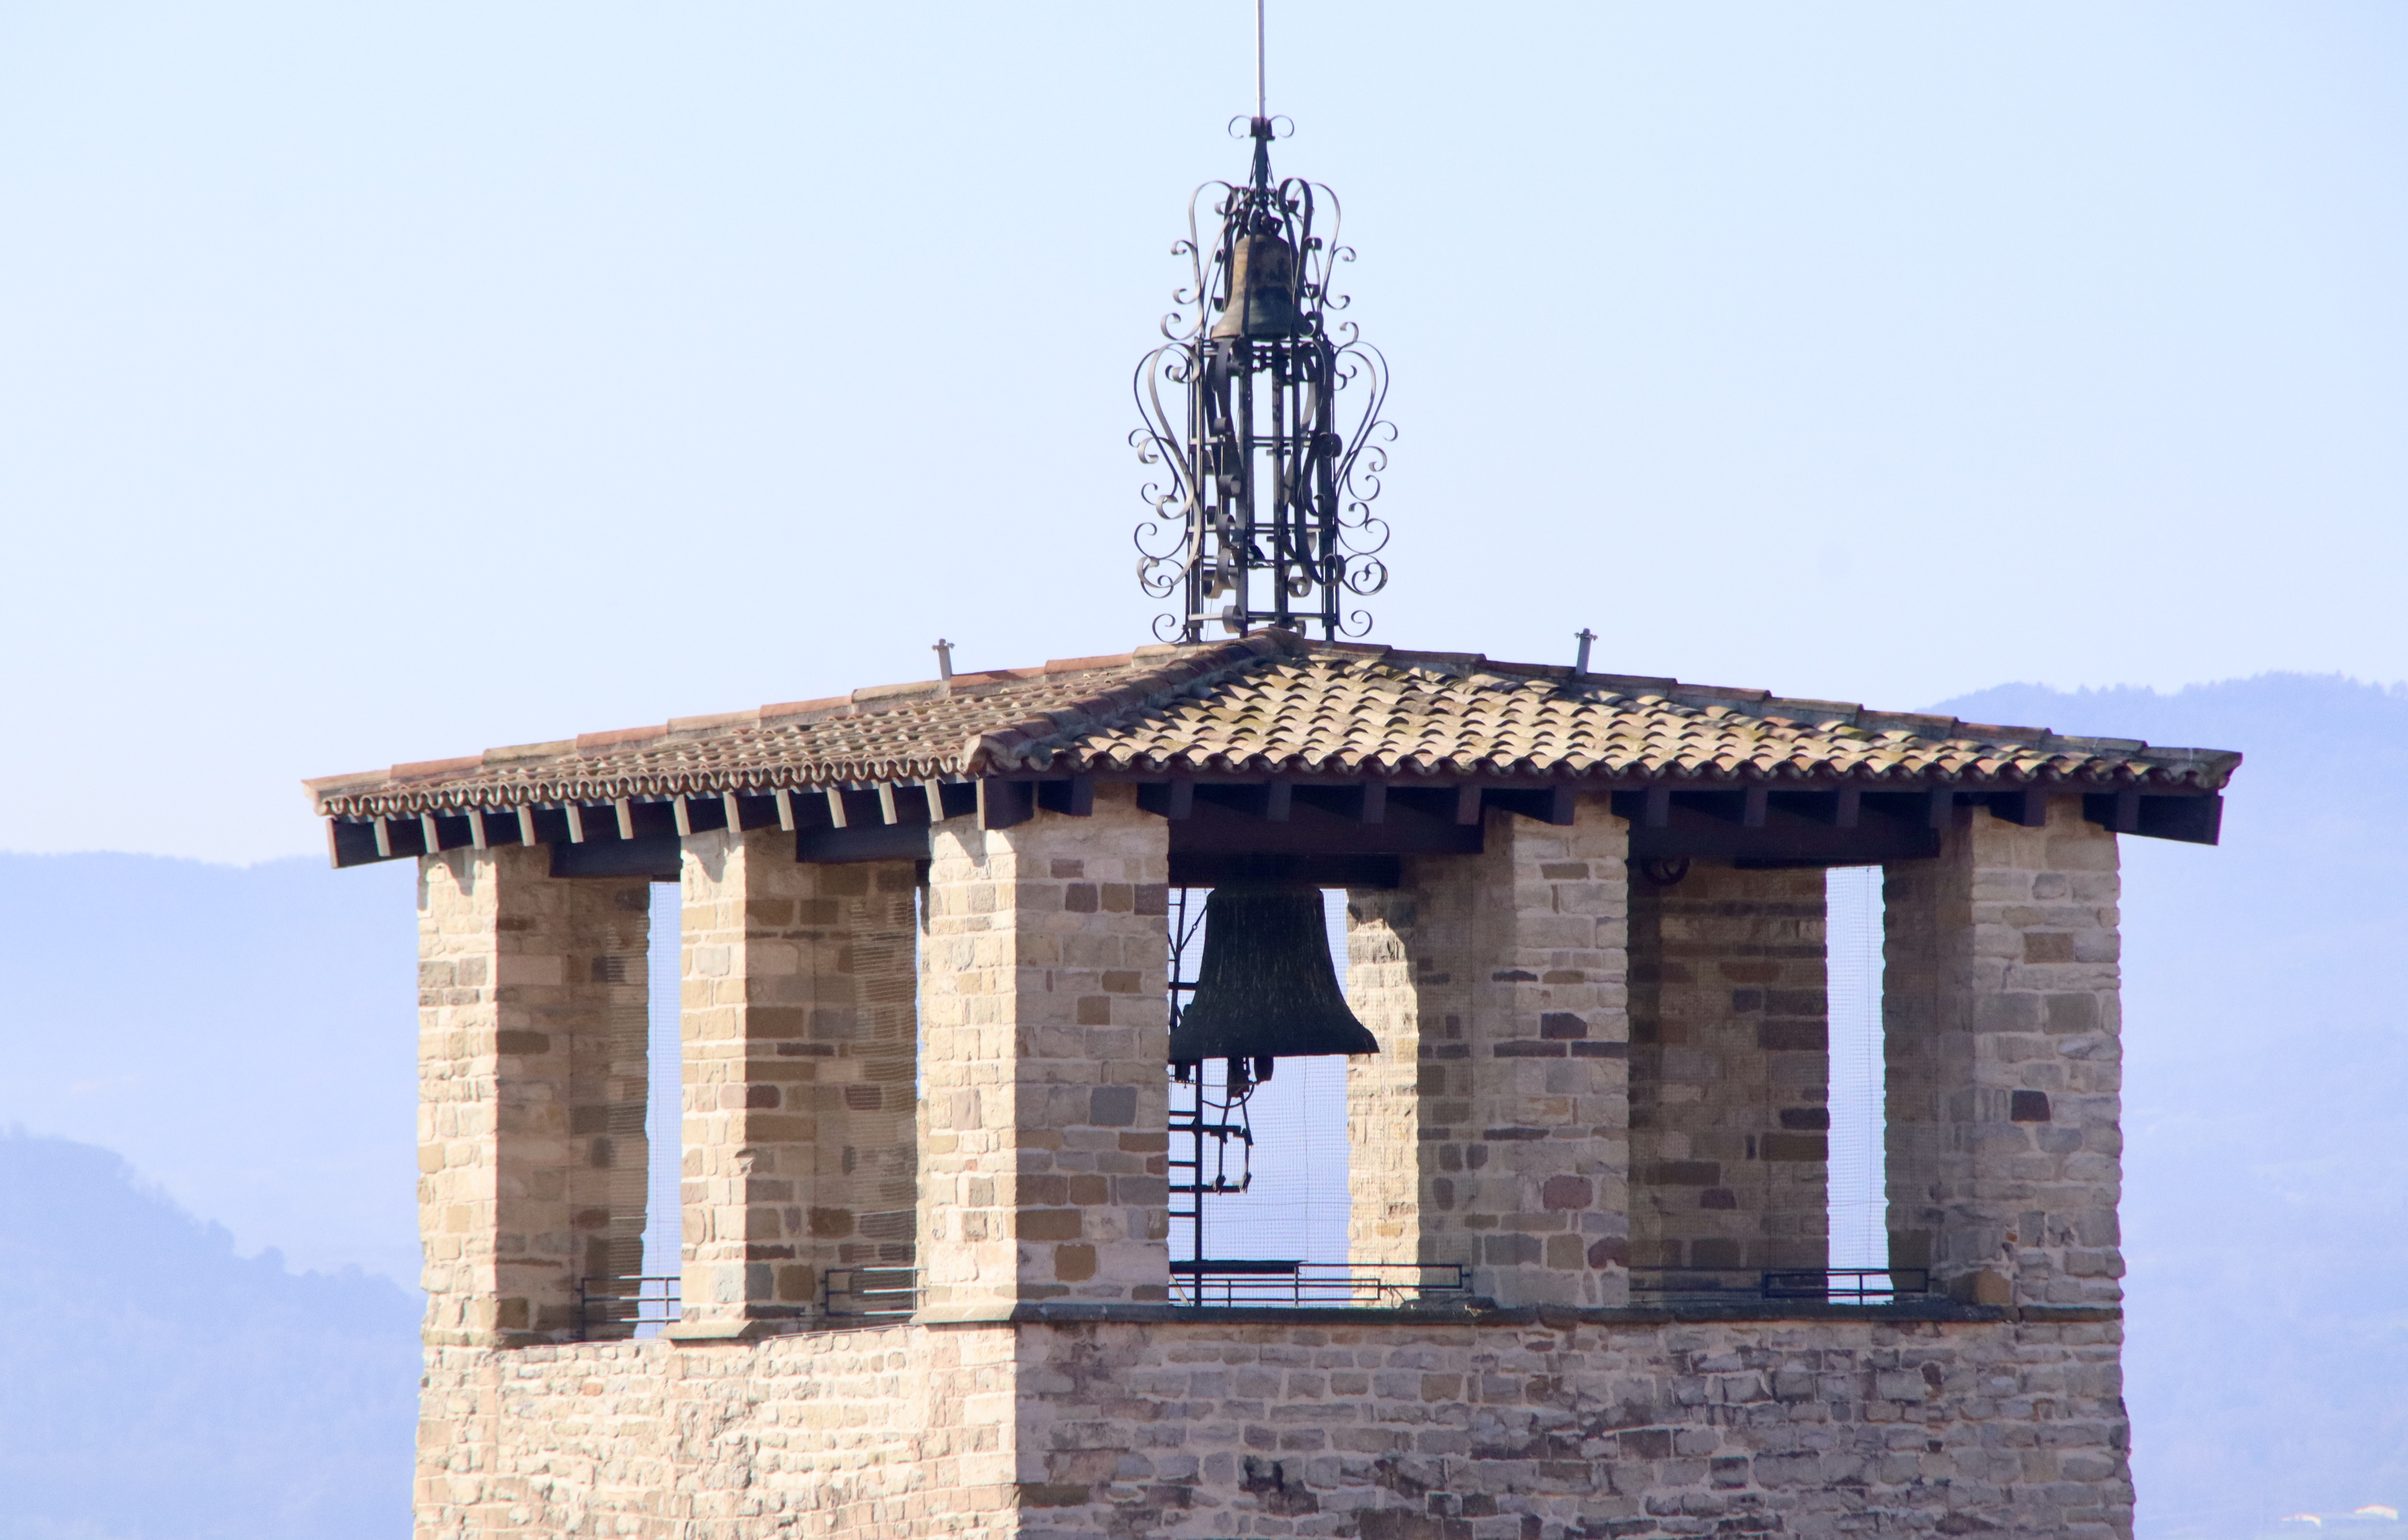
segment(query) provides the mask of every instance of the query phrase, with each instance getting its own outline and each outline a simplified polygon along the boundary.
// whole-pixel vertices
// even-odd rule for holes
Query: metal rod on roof
[[[1257,110],[1255,116],[1258,120],[1267,116],[1265,0],[1257,0],[1256,9],[1257,58]]]
[[[1585,626],[1575,634],[1578,649],[1574,673],[1584,676],[1588,673],[1592,645],[1597,635]]]

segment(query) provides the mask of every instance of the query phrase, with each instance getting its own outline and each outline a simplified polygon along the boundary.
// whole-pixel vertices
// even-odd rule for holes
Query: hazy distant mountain
[[[2399,789],[2408,775],[2408,692],[2331,677],[2273,675],[2170,692],[2000,687],[1941,706],[1967,719],[2242,750],[2248,756],[2229,796],[2221,848],[2126,840],[2126,1249],[2129,1266],[2127,1376],[2143,1540],[2240,1540],[2297,1511],[2339,1515],[2367,1503],[2408,1508],[2408,825]]]
[[[333,873],[322,860],[284,860],[245,868],[141,855],[0,856],[0,1121],[115,1149],[191,1210],[230,1229],[244,1250],[280,1246],[299,1267],[330,1270],[351,1263],[416,1285],[414,863]]]
[[[416,1296],[388,1280],[357,1273],[292,1275],[277,1253],[239,1259],[225,1230],[195,1220],[106,1149],[21,1134],[0,1134],[0,1540],[387,1540],[408,1533],[410,1462],[419,1372]]]

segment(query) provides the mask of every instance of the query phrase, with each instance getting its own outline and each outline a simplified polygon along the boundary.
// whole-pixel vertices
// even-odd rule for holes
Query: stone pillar
[[[1351,1058],[1346,1062],[1349,1153],[1349,1259],[1354,1263],[1473,1261],[1469,1253],[1446,1254],[1440,1204],[1452,1205],[1463,1164],[1459,1146],[1441,1162],[1436,1147],[1424,1148],[1423,1126],[1452,1132],[1468,1109],[1442,1105],[1452,1080],[1448,1066],[1467,1061],[1473,876],[1462,858],[1407,857],[1402,884],[1396,890],[1352,890],[1348,896],[1348,1001],[1382,1046],[1379,1054]]]
[[[645,1131],[648,885],[640,879],[552,879],[545,849],[452,850],[420,860],[421,1022],[420,1205],[430,1345],[515,1346],[578,1335],[580,1280],[599,1294],[634,1292],[624,1281],[639,1273],[648,1151]],[[596,1310],[585,1323],[586,1335],[625,1334],[628,1308]]]
[[[972,817],[947,820],[934,829],[921,979],[927,1088],[921,1126],[920,1277],[924,1319],[986,1319],[1043,1299],[1152,1303],[1167,1301],[1167,832],[1163,821],[1139,810],[1132,787],[1099,787],[1088,818],[1041,812],[1010,830],[982,831]]]
[[[1828,1045],[1825,877],[1821,868],[1747,870],[1698,860],[1675,882],[1662,884],[1635,869],[1631,880],[1631,1019],[1632,1253],[1637,1267],[1744,1273],[1828,1266]],[[1755,1284],[1750,1277],[1691,1278],[1683,1287]]]
[[[678,1337],[755,1336],[818,1317],[830,1267],[909,1264],[915,1183],[914,869],[911,863],[797,863],[789,832],[699,833],[683,841],[681,1034],[684,1053],[682,1323],[671,1331]]]
[[[1501,812],[1489,813],[1483,855],[1406,858],[1403,886],[1350,893],[1350,998],[1383,1052],[1349,1062],[1350,1242],[1355,1262],[1417,1261],[1469,1263],[1474,1290],[1505,1304],[1619,1305],[1627,1298],[1626,829],[1601,797],[1582,797],[1574,824],[1559,828]]]
[[[1885,1012],[1889,1225],[1893,1266],[1932,1268],[1937,1286],[1973,1304],[2100,1305],[2120,1301],[2120,1041],[2117,848],[2113,834],[2084,820],[2079,796],[2052,797],[2044,828],[2019,828],[1981,810],[1959,808],[1937,861],[1896,863],[1886,869]]]

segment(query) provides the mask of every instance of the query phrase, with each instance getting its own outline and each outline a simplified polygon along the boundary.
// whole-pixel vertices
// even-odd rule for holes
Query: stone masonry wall
[[[1634,870],[1631,892],[1632,1048],[1632,1262],[1647,1269],[1759,1270],[1828,1266],[1828,1045],[1824,874],[1820,868],[1746,870],[1699,860],[1677,882],[1662,883]],[[1716,1281],[1702,1275],[1682,1280],[1685,1287]]]
[[[2114,834],[2084,820],[2079,797],[2053,797],[2044,828],[2021,828],[1979,810],[1961,808],[1936,861],[1893,864],[1885,874],[1885,1014],[1887,1181],[1893,1265],[1932,1267],[1936,1281],[1958,1297],[1981,1303],[2103,1305],[2120,1300],[2120,1047],[2117,850]]]
[[[1474,1290],[1507,1304],[1617,1305],[1627,1297],[1627,1056],[1625,827],[1601,797],[1584,797],[1569,828],[1491,811],[1483,855],[1407,858],[1401,889],[1350,892],[1350,999],[1383,1051],[1349,1062],[1350,1248],[1356,1262],[1418,1261],[1469,1263]]]
[[[889,1327],[722,1344],[622,1343],[494,1350],[430,1348],[416,1540],[604,1535],[668,1540],[1028,1536],[1028,1540],[1198,1540],[1225,1536],[1327,1536],[1337,1540],[1587,1540],[1707,1535],[1995,1535],[2000,1540],[2128,1540],[2132,1507],[2113,1312],[2042,1320],[1929,1321],[1858,1319],[1681,1322],[1634,1312],[1545,1312],[1474,1324],[1394,1319]]]
[[[910,861],[812,865],[794,860],[794,836],[772,827],[732,837],[723,830],[687,837],[683,863],[681,1036],[685,1062],[682,1171],[685,1330],[745,1330],[744,1322],[815,1314],[829,1269],[910,1263],[916,1169],[915,873]]]
[[[641,880],[552,880],[545,849],[453,850],[420,861],[420,1207],[428,1341],[461,1344],[517,1343],[576,1333],[580,1279],[620,1292],[615,1281],[640,1273],[646,1169],[648,885]],[[626,1326],[597,1318],[586,1329],[602,1335]]]
[[[1139,810],[1131,786],[1099,788],[1089,817],[1043,812],[1010,830],[983,831],[971,817],[947,820],[933,830],[921,996],[927,1087],[921,1122],[919,1279],[924,1310],[976,1319],[1047,1298],[1152,1303],[1168,1299],[1167,966],[1168,837],[1163,820]]]
[[[419,1431],[414,1540],[608,1535],[634,1540],[706,1540],[834,1535],[982,1539],[1006,1534],[1013,1505],[1009,1430],[1013,1343],[1009,1332],[942,1333],[898,1325],[687,1346],[662,1339],[500,1351],[429,1347]]]

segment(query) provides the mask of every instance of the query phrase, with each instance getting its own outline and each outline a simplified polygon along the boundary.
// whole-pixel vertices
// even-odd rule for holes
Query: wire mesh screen
[[[645,1108],[649,1154],[642,1272],[652,1277],[675,1276],[681,1269],[681,884],[656,882],[651,887],[648,1022],[649,1088]],[[637,1336],[652,1336],[659,1329],[658,1321],[647,1321],[637,1328]]]
[[[1249,1178],[1242,1192],[1210,1193],[1203,1201],[1203,1257],[1340,1262],[1347,1259],[1348,1160],[1343,1057],[1280,1059],[1272,1080],[1254,1089],[1245,1106],[1253,1136]],[[1324,891],[1324,919],[1341,985],[1345,981],[1346,915],[1343,891]],[[1195,979],[1204,940],[1202,925],[1197,924],[1179,958],[1178,978]],[[1174,1224],[1171,1238],[1173,1260],[1196,1260],[1198,1256],[1191,1225]],[[1216,1093],[1222,1085],[1223,1065],[1209,1062],[1200,1069]],[[1185,893],[1189,913],[1200,913],[1206,891],[1193,889]],[[1232,1149],[1229,1166],[1234,1176],[1239,1154]]]
[[[1883,979],[1883,874],[1879,867],[1834,867],[1826,874],[1830,1117],[1828,1209],[1830,1240],[1828,1266],[1835,1269],[1887,1267],[1882,1000]]]

